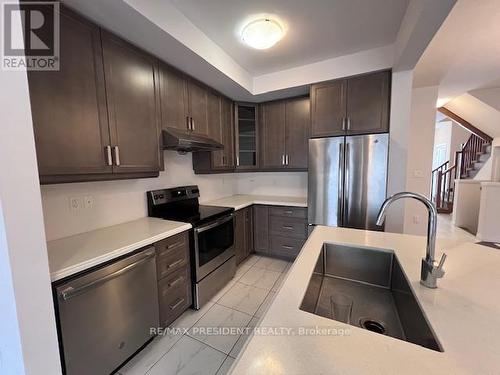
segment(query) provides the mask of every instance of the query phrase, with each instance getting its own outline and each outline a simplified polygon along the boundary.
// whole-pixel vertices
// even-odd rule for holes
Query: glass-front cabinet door
[[[257,141],[257,118],[257,105],[253,104],[239,103],[235,103],[235,117],[236,131],[235,135],[236,141],[236,168],[241,169],[249,169],[256,168],[258,164],[257,150],[258,146]]]

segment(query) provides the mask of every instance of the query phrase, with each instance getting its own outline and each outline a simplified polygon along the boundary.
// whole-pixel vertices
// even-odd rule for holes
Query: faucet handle
[[[440,278],[444,276],[445,271],[443,270],[443,266],[447,257],[446,253],[443,253],[439,262],[437,266],[431,267],[433,268],[432,271],[433,275],[437,278]]]

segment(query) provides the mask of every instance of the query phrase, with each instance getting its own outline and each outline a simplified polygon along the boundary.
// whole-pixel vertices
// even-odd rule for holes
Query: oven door
[[[230,258],[236,254],[233,246],[234,242],[234,221],[233,214],[231,214],[212,222],[194,229],[194,240],[196,268],[196,281],[198,282]]]

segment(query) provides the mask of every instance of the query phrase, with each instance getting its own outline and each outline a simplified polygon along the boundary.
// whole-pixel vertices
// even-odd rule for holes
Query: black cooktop
[[[148,210],[149,216],[170,220],[190,223],[194,226],[199,226],[231,213],[235,209],[228,207],[200,205],[198,200],[199,194],[199,190],[197,186],[186,186],[182,187],[158,190],[147,192]]]
[[[186,208],[178,207],[172,208],[174,207],[164,209],[162,213],[158,213],[158,217],[164,218],[163,219],[190,223],[194,226],[198,226],[226,215],[234,211],[233,208],[217,206],[198,205],[197,207]]]

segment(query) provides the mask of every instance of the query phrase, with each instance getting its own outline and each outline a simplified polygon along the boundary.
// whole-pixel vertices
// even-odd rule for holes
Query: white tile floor
[[[145,375],[196,374],[226,374],[243,347],[249,335],[236,333],[232,334],[216,335],[210,334],[206,329],[230,327],[254,327],[270,305],[277,291],[280,287],[292,263],[282,260],[252,255],[238,267],[235,278],[208,303],[200,311],[188,310],[172,324],[170,328],[179,328],[179,332],[171,333],[157,337],[118,372],[119,375]]]

